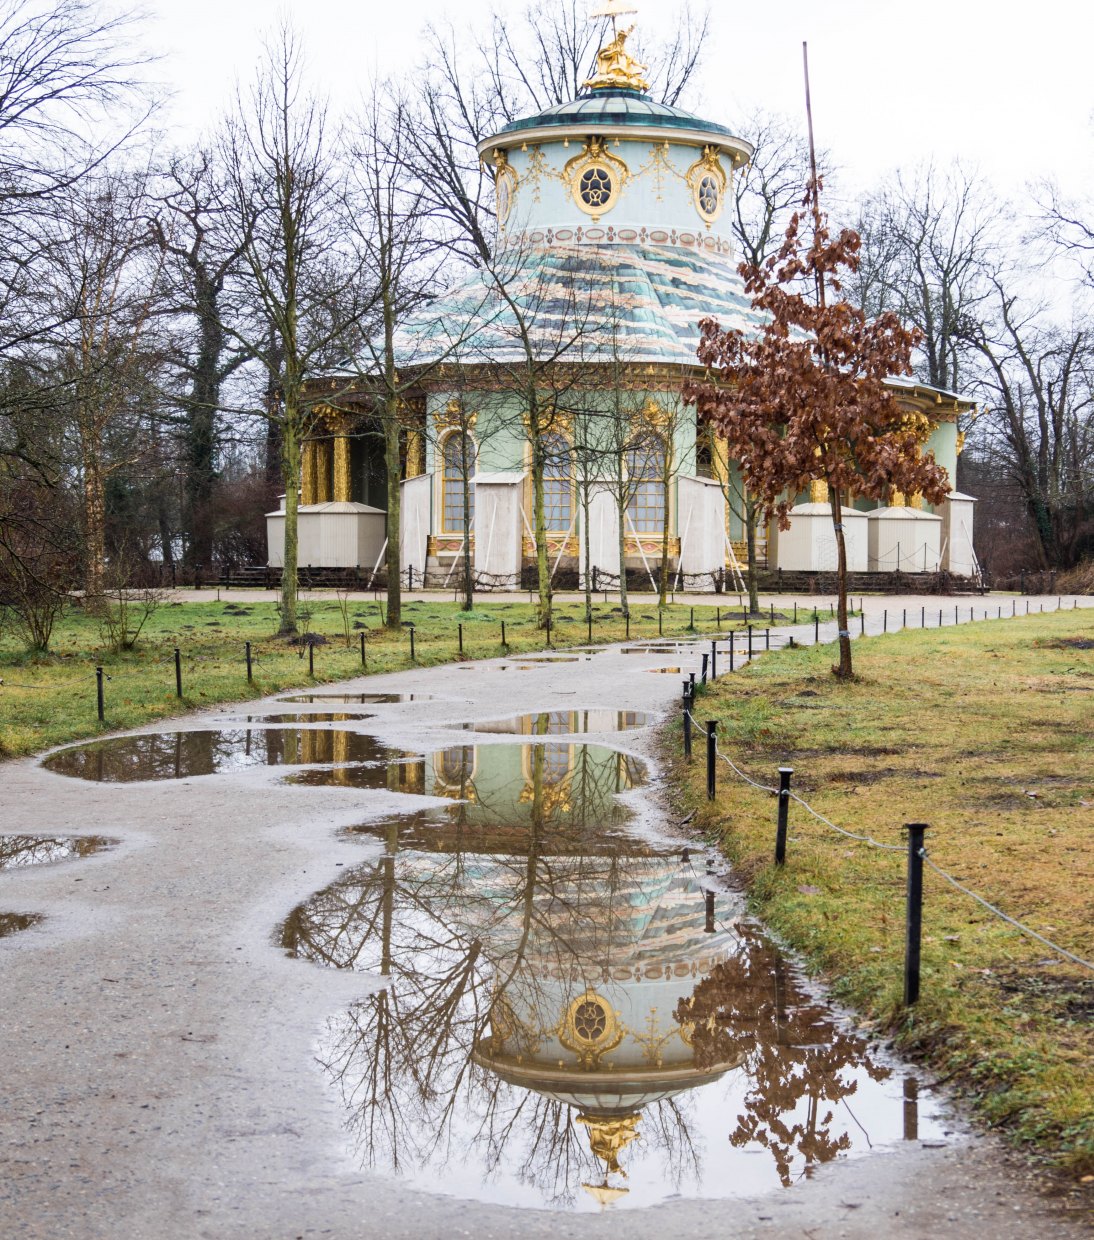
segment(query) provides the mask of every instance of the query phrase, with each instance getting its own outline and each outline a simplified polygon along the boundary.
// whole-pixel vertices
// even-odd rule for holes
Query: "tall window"
[[[466,474],[469,483],[473,481],[475,470],[475,445],[471,438],[458,430],[449,434],[442,444],[443,497],[442,510],[442,527],[445,532],[463,533],[465,521],[464,500],[464,479]],[[470,510],[467,517],[473,521],[474,513],[474,485],[469,486]]]
[[[628,504],[628,511],[635,530],[640,534],[662,532],[665,511],[665,492],[663,478],[665,464],[663,444],[657,441],[643,444],[628,451],[627,464],[631,495]]]
[[[555,532],[565,532],[569,530],[572,518],[572,462],[570,446],[562,436],[557,434],[546,436],[543,442],[544,460],[544,500],[546,529]]]

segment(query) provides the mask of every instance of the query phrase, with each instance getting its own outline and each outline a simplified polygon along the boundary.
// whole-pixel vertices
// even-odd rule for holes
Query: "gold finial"
[[[588,1129],[590,1147],[595,1156],[605,1163],[607,1173],[618,1173],[627,1176],[617,1159],[626,1146],[638,1137],[637,1125],[641,1115],[634,1113],[626,1116],[617,1117],[579,1114],[576,1121]]]
[[[625,42],[634,29],[633,25],[625,30],[618,29],[616,23],[618,17],[625,14],[634,14],[637,10],[626,5],[626,0],[608,0],[589,14],[593,17],[611,17],[613,38],[597,52],[597,74],[582,84],[589,89],[625,88],[643,92],[649,90],[649,84],[643,75],[647,70],[647,66],[640,63],[625,50]]]

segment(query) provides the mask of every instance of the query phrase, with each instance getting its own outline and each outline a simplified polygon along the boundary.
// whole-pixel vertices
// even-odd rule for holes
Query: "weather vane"
[[[639,11],[632,5],[628,5],[625,0],[605,0],[601,5],[590,12],[590,17],[610,17],[613,25],[613,35],[616,31],[616,18],[624,15],[635,15]]]

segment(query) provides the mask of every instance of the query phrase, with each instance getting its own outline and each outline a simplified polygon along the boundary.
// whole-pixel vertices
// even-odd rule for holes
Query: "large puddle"
[[[281,927],[281,940],[288,953],[330,967],[359,970],[383,984],[376,992],[328,1022],[317,1058],[343,1109],[345,1130],[358,1162],[428,1191],[514,1205],[579,1211],[647,1205],[675,1196],[730,1197],[798,1183],[823,1163],[890,1142],[936,1134],[935,1120],[919,1113],[914,1080],[884,1061],[829,1008],[741,911],[738,897],[720,890],[681,848],[643,838],[622,793],[644,782],[640,761],[604,746],[548,741],[449,748],[414,762],[414,790],[449,797],[451,805],[356,830],[374,854],[297,908]]]
[[[35,836],[29,835],[0,835],[0,872],[82,858],[116,845],[118,841],[99,836],[75,837]]]
[[[229,727],[225,728],[143,734],[118,737],[60,750],[44,760],[43,765],[56,773],[98,782],[127,782],[180,779],[241,770],[251,767],[332,763],[384,763],[402,755],[368,734],[343,730]]]
[[[321,693],[296,694],[279,699],[284,702],[299,703],[327,703],[336,702],[346,704],[393,704],[420,701],[434,700],[432,695],[423,693],[375,692],[347,693]]]
[[[0,939],[40,923],[43,919],[41,915],[34,914],[0,913]]]

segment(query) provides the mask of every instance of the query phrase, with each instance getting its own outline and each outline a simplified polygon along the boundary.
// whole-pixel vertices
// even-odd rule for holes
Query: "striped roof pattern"
[[[723,125],[700,118],[681,109],[655,101],[645,94],[621,88],[584,91],[574,100],[550,107],[537,114],[511,122],[500,131],[497,137],[552,125],[571,125],[582,124],[616,126],[652,126],[705,131],[713,135],[733,137],[732,130]]]
[[[700,248],[667,244],[551,245],[527,250],[492,277],[480,271],[403,325],[396,342],[400,368],[420,367],[441,362],[465,365],[520,362],[525,356],[520,330],[522,322],[529,332],[537,361],[653,363],[696,366],[700,319],[713,315],[723,327],[758,333],[762,319],[750,305],[733,261]]]

